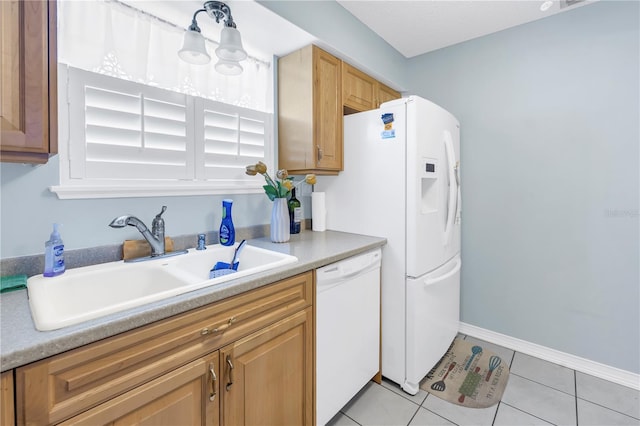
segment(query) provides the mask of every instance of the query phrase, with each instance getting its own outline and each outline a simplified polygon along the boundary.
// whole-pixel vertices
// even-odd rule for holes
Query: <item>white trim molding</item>
[[[464,334],[520,352],[541,359],[590,375],[637,390],[640,390],[640,375],[638,374],[600,363],[533,343],[499,333],[462,322],[460,322],[459,333]]]

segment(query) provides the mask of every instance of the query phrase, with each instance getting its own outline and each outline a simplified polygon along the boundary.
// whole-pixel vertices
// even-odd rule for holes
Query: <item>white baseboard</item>
[[[604,379],[636,390],[640,390],[640,375],[563,352],[533,343],[499,333],[462,322],[460,322],[460,333],[474,337],[492,343],[538,358],[590,375]]]

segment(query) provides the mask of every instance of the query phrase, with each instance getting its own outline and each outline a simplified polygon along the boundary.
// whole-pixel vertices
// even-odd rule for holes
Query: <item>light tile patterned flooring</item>
[[[414,397],[405,393],[393,382],[385,381],[380,385],[370,382],[329,422],[327,426],[382,425],[386,426],[447,425],[489,425],[504,426],[537,425],[590,425],[597,426],[640,425],[640,391],[616,384],[486,342],[467,336],[466,340],[481,342],[483,346],[497,354],[510,364],[510,377],[501,402],[495,406],[483,409],[466,408],[446,402],[422,390]]]

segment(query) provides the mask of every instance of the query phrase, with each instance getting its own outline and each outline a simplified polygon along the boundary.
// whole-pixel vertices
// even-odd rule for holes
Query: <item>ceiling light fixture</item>
[[[543,13],[544,12],[550,9],[553,5],[553,1],[551,0],[546,0],[548,1],[544,1],[540,7],[540,9]]]
[[[203,36],[196,20],[197,15],[201,12],[205,12],[218,23],[224,18],[223,28],[221,32],[219,45],[215,52],[219,60],[215,67],[216,71],[228,75],[237,75],[242,73],[243,69],[239,62],[247,58],[247,54],[242,45],[240,32],[236,29],[236,25],[233,20],[229,6],[222,2],[218,1],[205,1],[203,8],[196,11],[193,16],[191,24],[184,35],[183,46],[178,52],[179,57],[188,63],[197,64],[207,64],[212,59],[205,48],[205,40]]]

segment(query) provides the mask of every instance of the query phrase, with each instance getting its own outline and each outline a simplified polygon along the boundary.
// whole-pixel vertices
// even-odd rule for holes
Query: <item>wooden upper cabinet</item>
[[[349,114],[378,108],[381,103],[401,97],[400,93],[379,82],[360,70],[313,45],[309,45],[279,59],[278,64],[278,98],[279,168],[287,169],[290,174],[314,173],[324,175],[335,175],[343,169],[343,114]]]
[[[342,93],[341,60],[315,46],[311,45],[278,59],[278,96],[279,168],[287,169],[291,174],[315,173],[335,176],[343,167],[342,140]]]
[[[377,84],[377,102],[376,109],[383,103],[392,100],[401,98],[401,93],[379,82]]]
[[[345,114],[356,112],[365,111],[377,108],[376,91],[377,93],[377,81],[363,72],[343,61],[342,66],[342,78],[343,94],[342,99]]]
[[[56,5],[55,1],[44,1],[2,0],[0,4],[0,43],[2,58],[0,62],[0,161],[27,163],[46,163],[50,154],[57,152],[57,95]]]
[[[401,94],[347,63],[343,62],[342,71],[343,101],[344,113],[345,115],[374,109],[378,108],[381,104],[387,101],[400,98]]]

